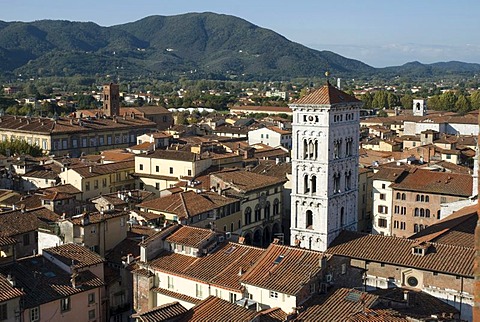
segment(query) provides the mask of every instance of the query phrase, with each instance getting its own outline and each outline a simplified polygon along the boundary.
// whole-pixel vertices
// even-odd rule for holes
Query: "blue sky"
[[[412,61],[427,63],[455,60],[480,63],[480,0],[341,0],[333,1],[315,0],[277,1],[269,0],[244,0],[240,1],[216,0],[176,0],[158,1],[146,0],[124,1],[84,0],[80,1],[58,0],[1,0],[0,21],[31,21],[45,19],[60,19],[76,21],[92,21],[104,27],[138,20],[151,15],[172,15],[190,12],[213,12],[237,16],[262,27],[270,29],[294,41],[315,49],[330,50],[349,58],[357,59],[376,67],[400,65]]]

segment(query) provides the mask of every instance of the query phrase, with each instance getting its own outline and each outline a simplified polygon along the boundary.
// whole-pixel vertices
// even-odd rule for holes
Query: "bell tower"
[[[293,138],[292,163],[291,226],[291,244],[305,248],[322,251],[326,250],[334,238],[344,229],[356,230],[357,216],[359,133],[359,113],[362,102],[333,86],[327,81],[326,85],[310,93],[289,105],[293,112],[292,134]]]
[[[119,84],[110,83],[103,85],[103,94],[102,92],[103,99],[103,103],[102,110],[103,114],[110,117],[115,116],[119,116],[120,112]]]

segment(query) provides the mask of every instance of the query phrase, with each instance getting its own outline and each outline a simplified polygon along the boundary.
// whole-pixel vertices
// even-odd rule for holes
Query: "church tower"
[[[103,114],[110,117],[115,116],[119,116],[120,112],[120,105],[119,88],[118,84],[111,83],[103,85],[103,103],[102,110]]]
[[[355,230],[357,222],[357,212],[359,145],[359,112],[362,102],[334,87],[327,81],[326,85],[289,105],[293,112],[292,133],[293,137],[292,162],[291,225],[291,244],[310,249],[324,251],[341,230]]]

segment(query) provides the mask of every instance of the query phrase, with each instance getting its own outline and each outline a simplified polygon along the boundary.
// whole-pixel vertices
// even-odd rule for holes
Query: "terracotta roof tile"
[[[207,256],[201,257],[195,257],[164,251],[155,259],[148,264],[155,270],[159,270],[164,272],[210,283],[223,288],[237,291],[241,290],[240,278],[239,271],[245,272],[250,268],[251,264],[257,261],[264,251],[263,249],[234,243],[224,243],[212,253]]]
[[[168,242],[188,246],[188,247],[199,248],[202,243],[213,240],[215,236],[215,234],[212,230],[195,227],[189,226],[182,226],[177,230],[165,239]]]
[[[331,105],[339,103],[357,103],[362,102],[354,97],[336,88],[327,81],[327,84],[320,88],[308,94],[294,102],[294,105]]]
[[[415,170],[417,171],[412,171],[404,178],[400,182],[392,184],[391,187],[397,190],[406,190],[418,192],[431,193],[446,195],[469,197],[472,193],[472,186],[473,180],[471,175],[452,173],[439,172],[420,169]]]
[[[180,218],[186,218],[211,211],[222,206],[236,202],[237,199],[224,196],[220,196],[217,194],[212,194],[211,192],[201,193],[197,193],[190,190],[190,191],[175,193],[171,195],[146,201],[138,205],[138,207],[177,215]]]
[[[418,321],[427,320],[432,316],[441,316],[458,315],[459,311],[453,306],[448,304],[436,297],[424,292],[412,289],[400,288],[390,288],[388,289],[380,289],[374,290],[369,293],[379,296],[381,302],[392,303],[390,302],[405,304],[404,298],[406,291],[411,298],[409,306],[401,305],[392,305],[391,308],[403,315]]]
[[[155,128],[157,124],[144,118],[128,118],[124,119],[118,116],[115,120],[111,118],[106,118],[90,119],[84,118],[81,120],[61,117],[56,121],[50,118],[30,117],[17,117],[9,115],[3,115],[1,118],[0,128],[10,130],[14,132],[19,131],[23,133],[27,132],[36,133],[56,133],[56,134],[77,132],[89,133],[93,131],[98,131],[114,129],[129,129],[132,127]]]
[[[412,253],[412,248],[419,243],[417,240],[387,236],[379,235],[371,235],[347,231],[343,231],[333,242],[326,252],[330,254],[383,263],[426,270],[468,277],[472,277],[475,251],[474,248],[465,247],[435,243],[431,243],[426,255],[417,255]]]
[[[403,315],[393,310],[387,309],[373,309],[365,308],[365,309],[351,315],[344,321],[349,322],[361,322],[365,321],[372,322],[409,322],[412,320],[407,318]]]
[[[303,304],[304,311],[300,312],[294,321],[348,321],[348,317],[355,313],[360,312],[364,309],[372,307],[375,303],[378,297],[378,296],[352,289],[344,288],[340,288],[323,295],[315,295]]]
[[[215,177],[221,180],[228,184],[228,186],[240,191],[244,192],[248,192],[273,186],[277,185],[281,185],[287,180],[284,179],[268,176],[251,172],[239,170],[234,171],[218,172],[210,175],[212,176],[210,177]],[[212,178],[210,179],[212,182]]]
[[[76,278],[77,283],[77,287],[74,288],[71,281],[72,275],[42,257],[42,255],[36,255],[38,256],[26,257],[18,260],[12,264],[0,267],[0,274],[6,276],[9,274],[15,279],[16,287],[23,289],[25,294],[24,299],[24,307],[27,308],[35,307],[45,303],[51,302],[69,296],[92,289],[102,287],[105,285],[102,280],[88,270],[79,272]]]
[[[114,173],[118,171],[125,170],[130,170],[128,169],[135,170],[135,161],[123,161],[119,162],[111,163],[97,165],[93,165],[78,167],[72,169],[79,174],[84,178],[89,178],[101,175],[109,174]]]
[[[43,249],[43,253],[49,254],[53,256],[65,264],[69,266],[73,266],[75,268],[81,268],[104,263],[105,261],[101,256],[85,247],[72,243],[68,243],[70,244],[66,244],[54,247]]]
[[[176,318],[187,312],[187,309],[178,302],[174,302],[155,307],[147,311],[132,315],[133,318],[136,318],[136,321],[147,322],[153,322],[174,320]]]
[[[413,239],[421,241],[430,242],[474,248],[475,244],[475,228],[477,224],[477,205],[472,205],[463,208],[442,219],[438,222],[411,236],[410,239]]]
[[[25,293],[19,289],[13,286],[7,278],[7,277],[0,274],[0,303],[6,301],[19,297],[23,296]]]
[[[44,208],[34,208],[36,209],[22,211],[20,210],[14,210],[2,213],[0,213],[0,237],[11,237],[28,232],[36,230],[39,227],[40,223],[35,213],[43,211]]]
[[[241,279],[242,283],[251,285],[291,295],[296,295],[311,279],[314,276],[321,271],[321,260],[325,255],[320,252],[274,244],[270,244],[260,260],[256,262],[253,266]]]
[[[172,298],[176,298],[176,299],[190,303],[196,305],[201,302],[201,300],[197,298],[186,295],[169,290],[161,288],[153,288],[152,291],[156,293],[162,294]]]
[[[256,312],[213,296],[209,296],[199,304],[188,311],[179,321],[239,321],[237,322],[246,321],[251,321],[256,316]]]

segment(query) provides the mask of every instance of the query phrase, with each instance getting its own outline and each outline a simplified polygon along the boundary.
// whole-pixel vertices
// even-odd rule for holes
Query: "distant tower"
[[[120,112],[119,84],[110,83],[103,85],[103,102],[102,111],[104,115],[109,116],[119,116]]]
[[[357,222],[357,212],[359,145],[359,112],[362,105],[361,101],[335,88],[327,81],[326,85],[315,91],[301,98],[290,106],[293,111],[292,133],[293,137],[292,162],[291,227],[291,244],[315,250],[324,251],[342,229],[355,230]]]
[[[422,99],[414,99],[413,102],[413,115],[416,116],[425,116],[427,112],[427,110],[426,101]]]

